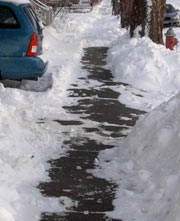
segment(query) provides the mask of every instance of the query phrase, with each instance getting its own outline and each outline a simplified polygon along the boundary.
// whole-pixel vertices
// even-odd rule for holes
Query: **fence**
[[[50,25],[53,21],[53,11],[52,7],[50,7],[38,0],[30,0],[32,4],[32,6],[36,12],[37,14],[37,15],[43,23],[45,25]]]
[[[69,1],[63,0],[30,0],[32,4],[32,6],[36,12],[37,15],[40,20],[42,21],[43,25],[50,25],[53,21],[53,20],[58,14],[63,15],[68,12],[89,12],[91,11],[93,7],[91,6],[94,4],[96,4],[102,0],[67,0]],[[78,5],[77,2],[80,2]],[[75,3],[76,1],[76,4],[72,4]],[[82,5],[81,3],[82,1]]]

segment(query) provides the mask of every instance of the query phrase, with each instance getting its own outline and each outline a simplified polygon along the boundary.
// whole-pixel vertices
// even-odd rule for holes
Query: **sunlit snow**
[[[115,80],[129,84],[127,91],[123,86],[116,89],[121,93],[119,100],[129,106],[150,112],[140,119],[128,137],[118,146],[110,150],[102,151],[98,159],[98,169],[92,172],[98,176],[114,180],[119,186],[114,203],[116,209],[111,213],[112,217],[128,221],[132,220],[143,221],[180,221],[180,193],[179,189],[180,169],[180,154],[179,150],[180,140],[180,131],[179,127],[180,119],[179,101],[180,75],[180,53],[178,47],[173,51],[167,50],[164,46],[154,44],[147,38],[129,39],[126,30],[120,29],[120,19],[111,15],[111,0],[103,0],[101,5],[97,6],[89,13],[66,14],[64,18],[57,17],[52,26],[44,28],[44,55],[49,61],[49,67],[47,73],[36,82],[30,81],[17,82],[7,81],[0,83],[0,200],[0,221],[34,221],[39,220],[41,212],[62,212],[73,205],[71,199],[62,197],[58,198],[44,198],[36,187],[40,182],[49,180],[47,171],[49,167],[48,160],[62,155],[67,151],[62,148],[63,138],[60,127],[54,120],[59,118],[68,119],[68,115],[61,107],[68,103],[67,90],[70,84],[75,82],[77,78],[84,76],[86,72],[81,69],[80,62],[84,47],[99,46],[106,46],[110,48],[107,60],[107,65],[113,72]],[[180,9],[180,4],[178,0],[169,0],[178,8]],[[175,32],[180,40],[180,30],[176,27]]]

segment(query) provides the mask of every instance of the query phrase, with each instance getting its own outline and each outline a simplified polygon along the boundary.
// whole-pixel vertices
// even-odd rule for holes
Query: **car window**
[[[168,4],[166,6],[166,13],[170,13],[175,12],[175,9],[172,5]]]
[[[41,28],[39,24],[39,21],[36,15],[31,6],[26,6],[24,9],[25,12],[30,21],[34,27],[38,32],[39,33],[41,33]]]
[[[9,7],[1,6],[0,7],[0,28],[19,28],[20,26],[18,22],[16,17],[15,16],[13,12]]]

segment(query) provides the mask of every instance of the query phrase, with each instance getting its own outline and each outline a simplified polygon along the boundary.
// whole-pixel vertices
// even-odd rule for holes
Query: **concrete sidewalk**
[[[111,72],[104,68],[106,55],[108,49],[102,47],[84,49],[85,53],[82,59],[83,68],[89,72],[88,78],[83,78],[79,79],[78,84],[74,84],[69,90],[69,97],[77,100],[76,105],[63,107],[71,115],[75,115],[79,116],[78,120],[56,120],[60,125],[76,127],[82,132],[76,136],[71,137],[64,133],[67,138],[64,142],[64,146],[69,148],[67,155],[56,160],[51,161],[52,168],[49,172],[52,181],[45,183],[41,183],[39,187],[44,195],[54,197],[66,196],[72,199],[74,203],[74,207],[68,212],[61,214],[50,214],[46,213],[42,214],[41,221],[77,221],[93,221],[114,220],[106,216],[106,212],[113,210],[113,200],[115,196],[116,184],[110,182],[93,176],[90,170],[94,169],[98,164],[98,155],[101,150],[114,147],[115,142],[117,144],[119,140],[126,136],[124,132],[131,128],[135,123],[139,115],[143,112],[128,108],[118,101],[119,93],[112,87],[118,87],[123,84],[117,82],[113,82],[113,78]],[[99,86],[95,88],[91,88],[90,79],[99,82]],[[88,82],[86,87],[81,88],[82,82]],[[89,126],[91,121],[93,126]],[[95,138],[101,137],[100,140]],[[106,139],[108,144],[105,144]]]

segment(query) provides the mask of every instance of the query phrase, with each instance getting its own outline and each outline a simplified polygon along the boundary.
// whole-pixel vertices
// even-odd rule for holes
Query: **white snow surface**
[[[180,86],[180,54],[178,50],[174,51],[167,50],[163,45],[158,45],[154,43],[147,37],[141,38],[136,38],[128,39],[126,32],[125,34],[121,36],[113,43],[111,48],[109,52],[109,66],[112,70],[117,81],[121,81],[129,84],[140,90],[134,91],[134,89],[126,92],[130,95],[128,96],[125,92],[120,97],[120,101],[128,104],[131,103],[131,106],[136,108],[143,109],[148,111],[153,109],[156,106],[164,101],[166,101],[173,96],[178,93]],[[136,94],[144,96],[143,97],[135,96]]]
[[[18,83],[7,81],[0,83],[0,194],[0,221],[35,221],[40,219],[41,212],[60,212],[65,211],[73,205],[72,200],[65,197],[55,198],[45,198],[36,187],[40,182],[49,180],[47,171],[49,167],[48,160],[54,158],[58,158],[67,151],[62,148],[63,138],[60,125],[53,120],[60,119],[66,119],[70,117],[61,107],[69,102],[67,98],[67,90],[71,83],[75,82],[77,78],[87,74],[81,68],[80,60],[83,53],[83,48],[93,46],[109,46],[110,48],[107,60],[107,67],[111,68],[116,80],[130,84],[126,87],[122,86],[117,89],[121,94],[119,100],[129,106],[150,112],[140,119],[128,137],[116,147],[110,150],[102,151],[98,159],[97,169],[92,172],[96,175],[115,181],[119,186],[114,203],[115,209],[109,216],[127,221],[180,221],[180,192],[179,188],[180,170],[180,155],[179,151],[180,139],[180,131],[179,127],[180,117],[180,94],[178,94],[180,86],[180,53],[178,47],[173,51],[167,50],[164,46],[154,44],[147,38],[139,38],[129,39],[125,30],[120,29],[118,18],[111,16],[111,0],[103,0],[101,5],[96,7],[92,12],[79,14],[67,14],[64,19],[57,18],[52,26],[44,28],[44,55],[49,61],[49,67],[47,73],[36,82],[30,81],[25,81]],[[178,0],[168,0],[173,4],[180,9],[180,4]],[[180,40],[180,30],[176,27],[175,32]],[[75,129],[68,128],[69,132],[75,133]]]

